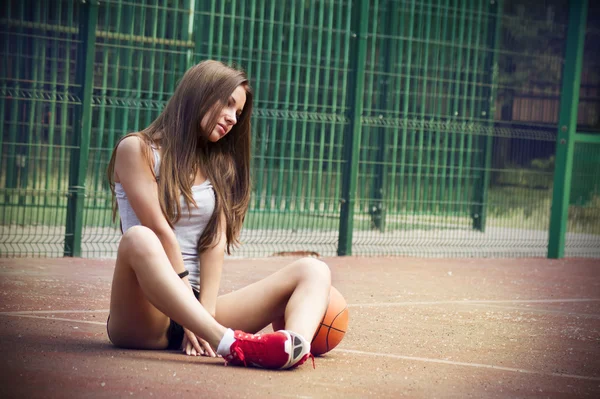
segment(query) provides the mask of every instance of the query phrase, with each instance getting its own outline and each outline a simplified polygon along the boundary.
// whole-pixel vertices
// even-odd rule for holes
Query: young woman
[[[250,117],[252,109],[252,91],[244,73],[216,61],[206,61],[192,67],[186,72],[164,110],[156,120],[143,131],[125,136],[115,147],[108,169],[108,177],[117,202],[123,235],[119,245],[111,292],[110,315],[106,326],[110,340],[119,347],[146,349],[180,349],[189,355],[222,356],[229,364],[278,369],[293,368],[305,362],[310,355],[310,343],[327,306],[331,274],[324,263],[314,259],[298,260],[268,277],[235,292],[218,297],[224,254],[236,244],[248,206],[250,193]],[[259,335],[253,335],[270,324],[275,332]]]

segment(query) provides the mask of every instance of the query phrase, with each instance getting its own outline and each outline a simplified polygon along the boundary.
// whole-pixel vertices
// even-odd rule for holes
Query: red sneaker
[[[270,369],[287,369],[299,366],[306,361],[307,358],[311,356],[309,352],[310,346],[307,341],[300,336],[290,331],[282,330],[273,333],[265,334],[249,334],[238,330],[234,332],[235,340],[230,349],[230,355],[224,356],[227,364],[238,365],[251,366]]]

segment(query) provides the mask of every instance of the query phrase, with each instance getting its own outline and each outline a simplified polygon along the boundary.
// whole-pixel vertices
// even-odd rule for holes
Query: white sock
[[[230,355],[230,348],[234,341],[235,341],[234,332],[232,329],[227,329],[217,348],[217,354],[224,356]]]

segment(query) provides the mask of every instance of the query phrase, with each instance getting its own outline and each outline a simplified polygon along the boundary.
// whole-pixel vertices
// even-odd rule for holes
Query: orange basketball
[[[335,287],[331,286],[329,305],[322,321],[311,343],[311,353],[316,356],[322,355],[336,347],[342,340],[347,330],[349,318],[347,304],[340,292]]]

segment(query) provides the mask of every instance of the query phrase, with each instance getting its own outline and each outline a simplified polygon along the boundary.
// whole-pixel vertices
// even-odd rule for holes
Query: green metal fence
[[[564,252],[558,256],[600,256],[600,188],[599,95],[598,6],[590,3],[583,54],[566,55],[569,2],[539,0],[536,8],[519,1],[447,0],[363,0],[229,1],[171,0],[80,2],[61,0],[45,1],[7,1],[2,14],[1,126],[0,247],[1,256],[114,256],[120,233],[111,219],[111,200],[104,172],[113,147],[120,136],[144,128],[158,115],[188,66],[211,57],[245,68],[257,93],[253,129],[252,199],[237,256],[261,256],[293,251],[335,254],[442,256],[547,256],[549,238],[561,233],[560,226],[550,229],[552,195],[563,171],[568,178],[566,211],[558,215],[564,226]],[[580,98],[574,128],[579,133],[571,151],[572,167],[556,158],[560,108]],[[564,66],[575,65],[580,60],[581,97],[566,98],[561,83]]]

